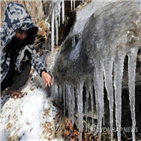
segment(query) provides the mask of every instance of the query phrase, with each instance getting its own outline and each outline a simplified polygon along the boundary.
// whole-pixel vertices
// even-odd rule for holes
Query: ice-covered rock
[[[54,81],[58,87],[62,87],[62,99],[67,102],[64,102],[64,105],[68,107],[73,107],[69,103],[70,99],[76,98],[75,102],[77,103],[76,113],[81,117],[84,106],[86,91],[90,92],[90,86],[94,88],[92,92],[95,97],[93,103],[89,104],[90,110],[96,110],[98,119],[97,124],[97,129],[99,132],[99,139],[100,137],[102,123],[104,123],[104,86],[107,94],[107,99],[109,100],[110,120],[109,124],[110,128],[110,131],[113,131],[113,122],[114,100],[115,102],[115,118],[116,130],[118,134],[118,140],[120,140],[121,135],[120,131],[121,127],[122,111],[122,91],[123,87],[129,88],[129,100],[131,113],[132,125],[132,132],[133,140],[135,140],[135,130],[136,126],[135,110],[135,86],[140,85],[141,79],[140,67],[140,63],[137,59],[137,55],[141,46],[140,41],[141,30],[140,19],[141,14],[140,11],[140,2],[129,1],[123,2],[124,1],[108,2],[94,2],[90,3],[85,7],[77,11],[77,17],[74,25],[67,38],[62,44],[57,57],[56,62],[53,69]],[[68,90],[68,85],[73,90],[74,94],[70,97]],[[79,88],[83,81],[84,81],[82,88],[84,88],[82,92],[80,92]],[[84,93],[81,99],[80,93]],[[82,117],[78,124],[82,123]],[[140,113],[137,113],[136,115],[140,117]],[[80,125],[80,132],[82,128]]]

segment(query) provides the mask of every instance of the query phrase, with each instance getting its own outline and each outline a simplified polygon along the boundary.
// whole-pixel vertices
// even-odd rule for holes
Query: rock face
[[[140,24],[141,20],[140,7],[140,3],[136,3],[129,1],[131,2],[100,3],[91,3],[87,5],[84,9],[80,9],[77,13],[77,18],[74,26],[66,39],[62,44],[57,57],[56,60],[53,71],[54,81],[59,87],[63,86],[65,82],[68,85],[76,87],[76,91],[78,84],[82,81],[84,81],[83,92],[83,106],[86,106],[84,97],[86,94],[87,85],[91,85],[94,89],[98,88],[95,92],[99,91],[102,92],[103,86],[107,87],[115,87],[115,92],[119,87],[117,86],[121,85],[121,88],[128,88],[128,75],[130,66],[129,61],[133,53],[138,62],[134,61],[137,67],[136,70],[136,77],[135,81],[136,87],[136,93],[140,92],[139,86],[141,85],[141,65],[140,59],[137,58],[137,53],[139,58],[140,58],[141,38],[141,26]],[[126,91],[124,96],[124,91],[122,91],[123,99],[127,102],[122,103],[129,106],[123,108],[123,117],[130,117],[129,101],[126,101],[125,99],[129,99],[128,92]],[[139,128],[139,118],[141,115],[138,111],[139,111],[139,107],[137,105],[141,105],[137,102],[136,108],[137,124]],[[121,121],[124,126],[128,126],[131,122],[125,120]],[[106,86],[106,82],[109,77],[111,80],[111,86],[108,85]],[[89,15],[85,15],[88,14],[88,11],[91,7],[92,10]],[[117,83],[119,76],[121,78],[121,82]],[[107,69],[112,73],[106,74]],[[109,124],[109,122],[106,118],[106,123]],[[107,106],[107,109],[104,111],[109,111]],[[63,99],[64,95],[62,91]],[[124,110],[128,111],[124,113]],[[71,98],[66,96],[66,100],[68,97]],[[135,98],[138,99],[138,97]],[[89,109],[92,110],[92,108]]]

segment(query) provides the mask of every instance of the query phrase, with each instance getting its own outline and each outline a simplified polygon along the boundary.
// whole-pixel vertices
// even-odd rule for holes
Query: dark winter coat
[[[1,70],[0,77],[0,81],[2,82],[8,72],[9,71],[11,58],[10,57],[6,57],[6,49],[8,45],[16,33],[17,29],[21,28],[23,30],[27,30],[27,28],[30,32],[28,36],[26,37],[24,47],[23,45],[21,49],[18,53],[18,55],[15,64],[15,70],[19,72],[21,72],[21,67],[22,63],[26,56],[28,58],[35,69],[38,73],[40,75],[43,70],[47,71],[44,65],[41,61],[35,50],[33,45],[38,29],[38,28],[34,23],[31,18],[31,17],[22,5],[18,3],[12,2],[10,2],[7,6],[5,11],[4,24],[3,28],[0,28],[0,49],[1,53],[0,72]]]

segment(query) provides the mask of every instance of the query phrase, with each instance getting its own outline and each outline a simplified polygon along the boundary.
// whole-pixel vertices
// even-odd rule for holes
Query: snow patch
[[[25,93],[26,93],[23,98],[17,99],[16,100],[12,99],[7,95],[0,99],[0,102],[2,107],[0,115],[1,139],[2,141],[7,140],[10,138],[20,139],[20,141],[31,140],[43,140],[47,141],[49,139],[55,138],[53,137],[55,130],[54,131],[55,127],[54,119],[57,112],[57,109],[53,105],[49,98],[47,98],[47,94],[44,90],[40,88],[36,88],[32,91],[33,90],[30,90],[31,85],[30,83],[21,91]],[[44,129],[46,128],[45,123],[46,124],[47,122],[50,126],[51,127],[46,127],[52,129],[51,132],[46,132],[51,130]],[[53,139],[53,141],[57,140]]]

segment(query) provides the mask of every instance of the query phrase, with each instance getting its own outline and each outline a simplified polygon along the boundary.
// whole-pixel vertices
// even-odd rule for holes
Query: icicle
[[[91,108],[92,116],[91,114],[92,118],[92,128],[94,125],[94,104],[93,91],[93,87],[91,86],[89,86],[89,90],[91,99]],[[93,131],[93,128],[92,129]]]
[[[75,8],[75,0],[73,0],[74,4],[74,10]]]
[[[59,99],[58,98],[58,85],[55,83],[54,82],[51,88],[51,97],[56,101],[61,100]]]
[[[72,9],[72,0],[71,1],[71,11]]]
[[[73,125],[74,124],[74,120],[75,108],[75,102],[74,91],[74,87],[72,86],[70,90],[71,92],[72,101],[71,104],[72,110],[71,108],[72,112],[71,118],[73,118],[71,120]]]
[[[67,99],[68,103],[67,101],[68,105],[68,116],[71,121],[72,117],[71,119],[72,112],[71,114],[72,110],[72,100],[71,89],[70,91],[71,87],[72,86],[68,85],[66,86],[67,94]]]
[[[63,94],[62,90],[62,86],[60,84],[59,87],[59,98],[61,103],[62,101],[62,94]]]
[[[68,115],[69,119],[72,123],[72,126],[74,124],[74,120],[75,108],[75,101],[74,92],[74,88],[72,86],[68,85],[66,85],[66,106],[68,110]]]
[[[52,38],[51,43],[52,44],[51,49],[52,53],[54,49],[54,7],[52,10],[52,31],[51,38],[52,36],[51,40]]]
[[[56,3],[55,10],[55,27],[56,31],[55,29],[56,33],[56,44],[58,47],[58,22],[57,18],[58,14],[57,16],[58,12],[58,7]]]
[[[124,61],[126,53],[125,52],[121,52],[119,51],[115,59],[114,70],[114,81],[115,93],[115,97],[116,113],[116,127],[118,139],[118,141],[122,140],[121,139],[121,113],[122,115],[121,109],[122,111],[121,106],[122,103],[121,102],[122,86],[123,68],[124,70]]]
[[[65,11],[64,0],[62,0],[62,24],[64,24],[65,18]]]
[[[69,107],[69,99],[68,90],[68,86],[67,83],[65,88],[66,90],[66,100],[65,104],[66,102],[66,107],[64,107],[68,110],[70,109],[68,109]],[[70,111],[68,111],[68,112],[69,112]]]
[[[72,9],[73,5],[75,10],[75,0],[71,0],[71,11],[73,8]]]
[[[132,137],[133,141],[135,141],[135,130],[136,126],[135,113],[135,81],[136,67],[136,63],[137,53],[138,49],[136,48],[132,48],[131,50],[130,48],[130,53],[128,55],[128,74],[129,80],[128,78],[129,91],[130,107],[131,112],[132,126]]]
[[[113,140],[113,104],[114,100],[113,93],[113,86],[112,81],[113,83],[112,78],[113,64],[113,58],[110,58],[104,62],[105,66],[104,64],[104,71],[105,83],[105,87],[107,91],[107,95],[109,102],[110,116],[110,125],[111,137],[111,141]]]
[[[66,87],[64,82],[63,87],[63,102],[64,112],[64,116],[66,113],[66,109],[65,111],[66,105]]]
[[[56,83],[54,84],[54,99],[56,99],[58,101],[58,98],[56,97],[58,95],[58,85]],[[57,98],[57,99],[56,98]]]
[[[99,140],[101,140],[101,134],[102,124],[102,120],[104,116],[104,94],[103,89],[104,91],[103,80],[103,62],[98,60],[94,60],[95,69],[94,74],[94,85],[95,91],[96,105],[97,115],[98,117],[97,130],[99,133]]]
[[[62,3],[58,2],[58,23],[60,28],[60,20],[61,8],[60,4]]]
[[[67,95],[66,100],[67,98],[66,102],[67,101],[66,103],[68,104],[68,115],[69,119],[72,123],[73,125],[74,123],[74,118],[75,104],[74,92],[74,88],[72,86],[68,85],[66,86],[67,94],[66,92]]]
[[[85,97],[86,95],[85,99],[86,97],[85,104],[85,111],[86,123],[86,132],[88,127],[87,128],[88,124],[87,126],[87,118],[89,105],[89,92],[87,87],[86,89],[86,93]]]
[[[78,105],[78,120],[79,118],[78,122],[79,136],[79,141],[83,140],[82,139],[82,135],[83,125],[83,88],[84,82],[81,82],[78,87],[77,89],[77,93]]]

